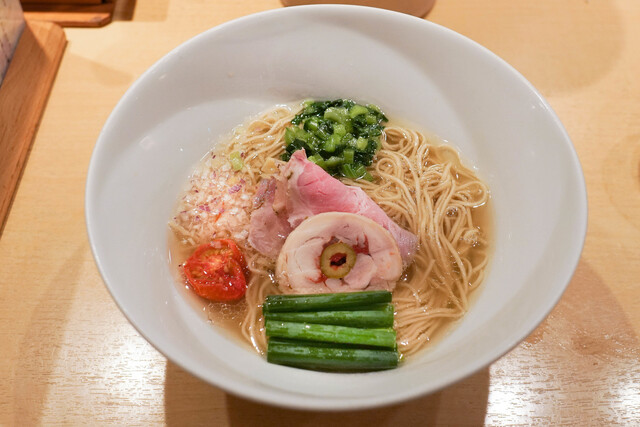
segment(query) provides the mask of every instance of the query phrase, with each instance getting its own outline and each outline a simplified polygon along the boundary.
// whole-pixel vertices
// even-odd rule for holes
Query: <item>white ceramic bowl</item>
[[[519,343],[541,322],[559,300],[577,264],[585,236],[587,211],[584,181],[577,156],[562,125],[545,100],[520,74],[486,49],[452,31],[423,20],[381,9],[327,5],[289,8],[252,15],[216,27],[177,47],[149,69],[128,91],[111,114],[98,139],[89,169],[86,193],[86,217],[91,246],[104,281],[121,310],[142,335],[164,355],[193,374],[232,393],[262,402],[296,408],[325,409],[357,409],[393,403],[438,390],[483,368]],[[444,138],[459,149],[466,160],[475,165],[491,189],[495,211],[495,251],[490,270],[470,311],[440,342],[396,370],[362,374],[319,373],[269,364],[261,357],[206,323],[178,291],[168,267],[167,223],[180,190],[198,159],[225,133],[248,117],[273,105],[305,98],[349,97],[378,104],[392,117],[401,117]]]

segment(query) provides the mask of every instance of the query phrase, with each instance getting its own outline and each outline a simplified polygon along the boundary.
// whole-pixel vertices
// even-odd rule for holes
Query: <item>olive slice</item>
[[[321,255],[320,262],[320,268],[323,274],[329,278],[343,278],[350,272],[356,261],[356,254],[352,247],[342,242],[336,242],[325,247]]]

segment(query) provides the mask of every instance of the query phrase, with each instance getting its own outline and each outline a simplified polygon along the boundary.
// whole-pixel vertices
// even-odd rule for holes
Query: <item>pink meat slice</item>
[[[305,152],[301,150],[294,153],[283,171],[284,176],[288,179],[288,188],[287,211],[289,224],[294,228],[307,218],[313,215],[326,212],[344,212],[358,214],[373,220],[389,231],[397,242],[404,264],[410,264],[417,248],[418,240],[417,236],[399,226],[359,187],[347,186],[331,176],[319,166],[307,160]]]
[[[273,185],[273,195],[270,203],[266,200],[262,207],[252,213],[249,241],[260,252],[268,256],[280,249],[285,240],[280,236],[287,230],[281,223],[285,216],[291,231],[296,228],[305,219],[317,214],[328,212],[346,212],[364,216],[376,222],[391,233],[397,243],[403,263],[407,265],[411,262],[417,248],[418,240],[417,236],[399,226],[360,188],[346,185],[331,176],[320,167],[307,160],[305,151],[296,151],[281,172],[281,178],[287,185]],[[272,207],[270,212],[264,210],[268,204],[273,205],[273,200],[286,200],[285,215],[281,209],[276,213]],[[278,218],[277,222],[271,216],[271,211]],[[270,249],[268,253],[263,251],[261,247]],[[263,224],[262,220],[269,220]]]
[[[254,207],[250,220],[249,243],[257,250],[261,253],[271,258],[276,258],[286,238],[293,229],[289,224],[287,219],[286,212],[284,208],[285,202],[281,200],[281,196],[276,197],[277,190],[282,187],[282,183],[276,177],[260,181],[253,203]],[[275,211],[281,205],[282,209]]]

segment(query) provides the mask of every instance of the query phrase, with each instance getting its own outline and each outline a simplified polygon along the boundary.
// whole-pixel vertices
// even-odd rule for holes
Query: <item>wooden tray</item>
[[[66,45],[66,38],[61,27],[53,23],[27,21],[0,89],[0,235],[4,226],[8,212],[41,117]]]
[[[54,22],[63,27],[101,27],[111,22],[115,5],[115,0],[21,0],[25,18],[32,21],[41,21]]]

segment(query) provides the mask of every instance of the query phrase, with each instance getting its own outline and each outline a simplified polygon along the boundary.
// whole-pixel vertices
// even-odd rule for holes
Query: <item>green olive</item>
[[[322,252],[320,260],[320,268],[323,274],[329,278],[342,278],[347,275],[355,264],[356,260],[356,253],[352,247],[342,242],[338,242],[328,245]]]

